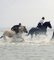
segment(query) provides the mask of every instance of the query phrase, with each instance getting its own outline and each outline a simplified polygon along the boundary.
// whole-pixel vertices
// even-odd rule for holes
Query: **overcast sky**
[[[36,26],[39,21],[40,21],[42,16],[44,16],[46,18],[46,22],[48,20],[49,21],[50,20],[53,26],[54,18],[54,0],[0,0],[0,27],[10,27],[19,23],[20,22],[23,24],[21,25],[30,26]]]

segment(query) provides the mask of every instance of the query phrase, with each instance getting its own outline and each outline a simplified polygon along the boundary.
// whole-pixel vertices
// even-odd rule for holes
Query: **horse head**
[[[28,32],[25,26],[24,27],[24,32],[27,33],[28,33]]]
[[[52,28],[50,21],[46,22],[43,24],[43,27],[48,28],[46,27]]]
[[[19,32],[23,32],[28,33],[28,32],[25,26],[21,26],[20,28],[19,26]]]

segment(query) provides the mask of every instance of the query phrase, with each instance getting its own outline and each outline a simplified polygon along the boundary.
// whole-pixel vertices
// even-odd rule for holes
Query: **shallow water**
[[[52,40],[50,40],[51,36],[47,36],[47,37],[43,35],[39,36],[35,37],[35,35],[31,40],[30,36],[23,36],[24,40],[23,42],[10,42],[13,40],[10,39],[6,39],[8,40],[4,42],[4,40],[2,39],[0,39],[0,60],[54,60],[54,40],[50,41]],[[3,32],[1,32],[0,34],[1,36]],[[18,40],[20,39],[15,39]],[[49,33],[49,32],[48,31],[48,33]],[[50,34],[51,34],[51,33],[50,32]],[[10,41],[9,42],[9,40],[10,40]]]
[[[21,43],[17,44],[10,44],[0,45],[0,60],[54,60],[54,44],[44,45],[39,44],[35,44],[29,43],[31,44],[26,43],[22,44],[24,43]]]

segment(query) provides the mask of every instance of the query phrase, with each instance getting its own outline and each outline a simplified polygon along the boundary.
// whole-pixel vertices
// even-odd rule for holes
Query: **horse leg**
[[[33,34],[31,34],[31,40],[33,38]]]
[[[51,39],[51,40],[54,39],[54,31]]]
[[[22,34],[18,34],[20,33],[17,34],[13,36],[15,42],[16,39],[16,42],[18,38],[19,39],[18,42],[23,42],[24,40],[22,36]]]
[[[21,40],[18,42],[23,42],[24,41],[23,37],[20,37]]]
[[[3,39],[6,40],[6,36],[3,36]]]
[[[24,37],[23,39],[22,34],[18,37],[22,39],[20,42],[23,42],[24,41]]]
[[[36,37],[38,33],[35,33],[35,35]]]

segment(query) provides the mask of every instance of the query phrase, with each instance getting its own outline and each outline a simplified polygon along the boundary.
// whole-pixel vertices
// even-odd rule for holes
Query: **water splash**
[[[52,40],[50,40],[52,36],[52,32],[50,31],[51,32],[47,32],[47,36],[43,35],[39,35],[35,36],[35,34],[31,40],[30,34],[29,36],[26,36],[26,34],[23,34],[22,36],[24,40],[23,42],[21,38],[17,38],[13,39],[14,38],[8,38],[8,36],[6,42],[4,39],[0,39],[0,45],[11,44],[33,44],[31,45],[36,44],[43,44],[41,45],[46,44],[54,44],[54,39]],[[1,36],[3,32],[1,33],[0,31],[1,35],[0,33]]]

